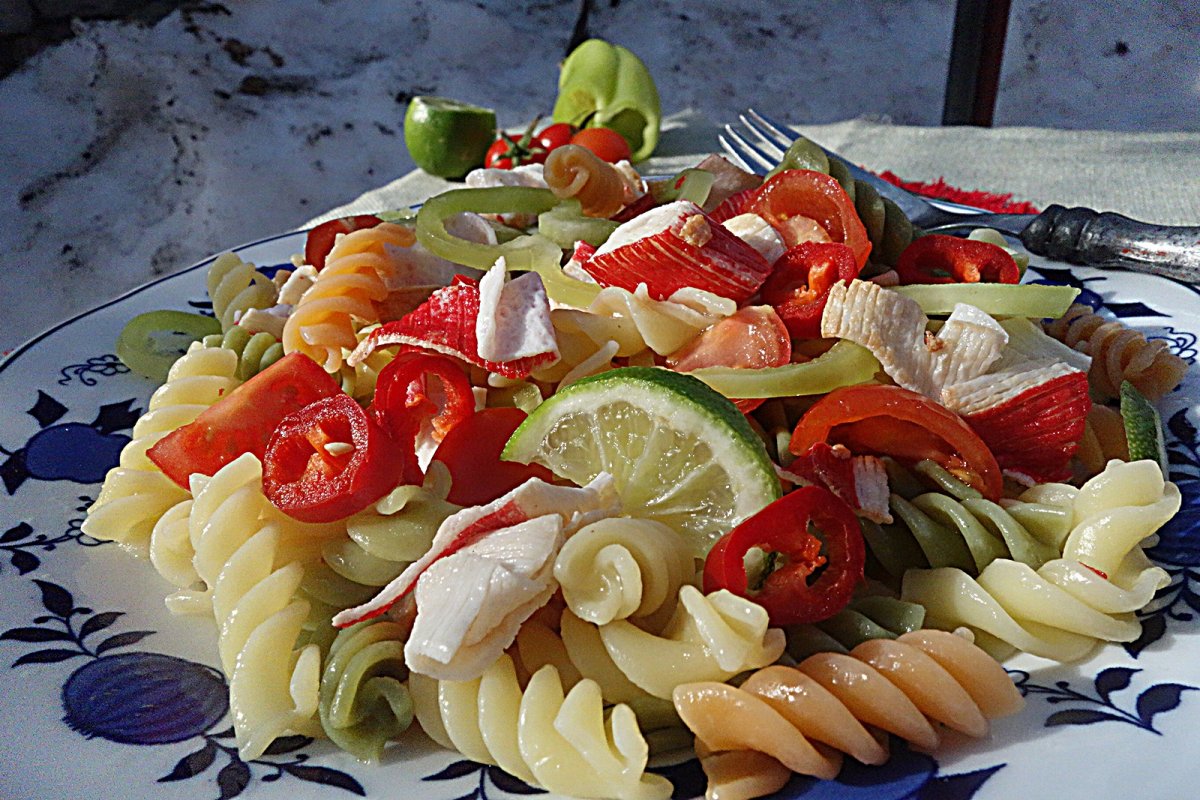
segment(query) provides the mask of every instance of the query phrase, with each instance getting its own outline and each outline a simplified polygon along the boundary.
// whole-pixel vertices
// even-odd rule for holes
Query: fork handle
[[[1191,283],[1200,283],[1200,227],[1167,226],[1141,222],[1113,212],[1100,213],[1084,207],[1067,208],[1060,205],[1051,205],[1033,220],[1020,235],[1021,241],[1030,252],[1067,262],[1096,267],[1115,267],[1156,274]]]

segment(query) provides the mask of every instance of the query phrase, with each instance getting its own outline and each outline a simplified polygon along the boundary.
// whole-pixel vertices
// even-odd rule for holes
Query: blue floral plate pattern
[[[321,742],[294,735],[280,739],[261,757],[246,763],[232,745],[225,679],[215,667],[215,634],[206,621],[171,616],[162,603],[167,587],[148,564],[81,533],[79,524],[155,386],[128,372],[112,353],[117,334],[132,315],[160,308],[191,310],[205,307],[205,261],[64,322],[10,354],[0,366],[4,403],[0,418],[0,796],[8,800],[121,796],[129,798],[270,798],[321,800],[352,796],[465,800],[545,794],[492,767],[466,761],[429,743],[418,730],[410,730],[379,765],[365,765]],[[895,746],[889,764],[873,769],[849,762],[835,782],[796,777],[777,797],[831,800],[991,800],[1021,797],[1087,798],[1193,796],[1200,781],[1200,762],[1193,757],[1194,726],[1200,723],[1200,376],[1193,368],[1182,387],[1163,400],[1173,478],[1183,491],[1183,510],[1162,532],[1151,554],[1173,578],[1142,616],[1143,635],[1134,643],[1104,647],[1088,662],[1061,666],[1023,655],[1006,664],[1029,703],[1020,715],[999,721],[984,741],[951,740],[935,756]],[[1195,365],[1200,331],[1200,289],[1159,278],[1034,262],[1036,278],[1080,286],[1085,301],[1170,344],[1172,351]],[[260,265],[279,265],[303,249],[303,234],[285,234],[238,248],[242,258]],[[661,769],[676,785],[676,798],[703,796],[705,779],[694,761]]]

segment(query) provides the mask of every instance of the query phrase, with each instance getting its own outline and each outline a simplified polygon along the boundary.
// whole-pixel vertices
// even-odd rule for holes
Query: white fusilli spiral
[[[207,348],[196,342],[170,369],[166,381],[151,396],[147,411],[134,425],[131,441],[122,449],[118,466],[109,471],[82,527],[83,532],[98,539],[112,540],[140,548],[148,544],[155,523],[168,509],[187,498],[187,492],[170,480],[146,457],[146,451],[163,436],[193,421],[199,413],[240,384],[235,375],[238,362],[236,354],[223,348]]]
[[[647,626],[655,630],[673,612],[680,587],[694,580],[696,571],[691,549],[674,530],[656,521],[627,518],[610,518],[583,527],[565,543],[556,560],[554,571],[568,606],[575,615],[599,626],[618,619],[651,617],[661,611],[666,613],[657,626],[652,618]]]
[[[264,275],[258,272],[253,264],[246,263],[234,253],[229,252],[218,256],[210,266],[207,275],[207,290],[213,306],[214,315],[221,324],[222,332],[227,332],[236,325],[241,315],[251,308],[264,309],[275,304],[278,293],[276,285]]]
[[[1049,561],[1037,569],[1004,558],[990,563],[975,580],[957,568],[910,570],[903,579],[902,599],[924,605],[930,626],[949,629],[964,625],[976,631],[980,644],[1002,654],[1005,646],[1063,662],[1083,658],[1098,641],[1132,641],[1142,629],[1134,613],[1144,607],[1170,579],[1166,572],[1150,563],[1139,544],[1175,514],[1182,502],[1177,486],[1164,480],[1158,465],[1152,461],[1113,462],[1099,475],[1085,483],[1073,498],[1073,526],[1063,547],[1062,557]],[[1071,487],[1049,485],[1042,492],[1074,493]]]
[[[632,683],[655,697],[667,699],[678,684],[706,680],[726,680],[741,672],[773,663],[784,651],[785,639],[783,630],[769,627],[767,611],[755,603],[722,590],[706,596],[693,586],[684,584],[679,593],[679,604],[667,625],[657,634],[646,631],[625,620],[617,620],[599,627],[599,636],[613,662]]]
[[[618,704],[606,714],[600,688],[593,681],[580,680],[565,695],[559,673],[552,665],[538,669],[522,692],[513,662],[504,654],[479,678],[471,681],[437,681],[414,673],[409,680],[416,713],[425,731],[438,742],[479,763],[496,764],[513,776],[551,791],[581,797],[658,800],[671,796],[671,783],[645,771],[650,750],[628,705]]]
[[[193,597],[194,603],[209,594],[217,627],[220,659],[230,685],[230,709],[238,746],[244,760],[259,757],[274,739],[288,731],[319,736],[322,728],[316,718],[322,653],[314,644],[296,651],[296,644],[309,613],[308,603],[296,597],[304,572],[303,563],[319,557],[321,547],[338,532],[338,526],[307,525],[287,518],[263,496],[261,464],[253,454],[246,454],[223,466],[213,477],[193,476],[194,501],[189,515],[196,573],[208,590]]]

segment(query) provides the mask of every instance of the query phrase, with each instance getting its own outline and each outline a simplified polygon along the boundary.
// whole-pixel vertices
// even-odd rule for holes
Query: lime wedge
[[[695,378],[661,369],[626,367],[572,383],[541,404],[512,435],[501,458],[524,463],[539,462],[559,476],[582,486],[603,471],[613,475],[625,514],[658,520],[689,538],[697,557],[704,557],[718,537],[780,496],[782,488],[761,442],[732,403]]]
[[[1159,464],[1164,476],[1168,476],[1168,464],[1163,429],[1160,416],[1156,408],[1128,381],[1123,381],[1120,390],[1120,409],[1126,432],[1130,461],[1147,459],[1152,460]]]
[[[461,178],[469,171],[481,165],[496,133],[496,117],[492,110],[437,96],[417,96],[411,100],[405,116],[404,137],[410,156],[418,167],[435,176],[451,179]]]

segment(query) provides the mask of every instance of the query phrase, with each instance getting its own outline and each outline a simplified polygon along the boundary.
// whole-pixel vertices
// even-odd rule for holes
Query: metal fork
[[[840,161],[855,180],[869,183],[879,194],[897,204],[914,225],[927,233],[948,232],[965,228],[992,227],[1017,238],[1030,252],[1058,260],[1100,268],[1120,268],[1155,274],[1195,284],[1200,282],[1200,227],[1165,226],[1141,222],[1112,212],[1101,213],[1088,208],[1051,205],[1040,214],[995,214],[952,202],[928,199],[914,195],[822,147],[828,158]],[[729,123],[718,138],[726,153],[742,168],[761,175],[775,167],[798,135],[787,126],[751,109],[738,117],[742,129]]]
[[[958,228],[993,227],[999,221],[992,218],[1002,217],[1005,230],[1015,223],[1021,226],[1012,233],[1019,233],[1036,215],[998,215],[965,205],[944,201],[930,201],[907,191],[860,167],[822,146],[827,157],[842,162],[855,180],[870,184],[882,196],[896,203],[912,223],[928,232],[951,230]],[[718,139],[728,155],[741,167],[762,176],[779,163],[787,149],[799,136],[788,127],[751,108],[739,116],[742,129],[728,123]]]

